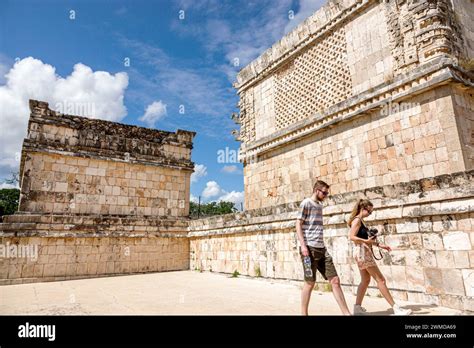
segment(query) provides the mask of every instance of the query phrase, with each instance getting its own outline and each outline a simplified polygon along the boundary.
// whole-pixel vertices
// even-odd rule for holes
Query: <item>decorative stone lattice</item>
[[[322,40],[313,45],[301,54],[278,70],[275,74],[275,93],[276,125],[277,129],[282,129],[298,121],[311,116],[320,111],[344,100],[351,96],[351,79],[347,61],[346,41],[344,27],[333,32]]]

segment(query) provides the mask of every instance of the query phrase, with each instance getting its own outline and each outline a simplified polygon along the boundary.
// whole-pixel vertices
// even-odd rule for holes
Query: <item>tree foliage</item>
[[[190,202],[190,216],[192,217],[218,215],[226,214],[236,212],[237,210],[232,202],[220,201],[221,202],[217,202],[201,203],[200,207],[198,203]]]
[[[15,213],[18,209],[20,190],[15,188],[10,188],[12,189],[0,189],[0,216],[5,215],[10,215]]]

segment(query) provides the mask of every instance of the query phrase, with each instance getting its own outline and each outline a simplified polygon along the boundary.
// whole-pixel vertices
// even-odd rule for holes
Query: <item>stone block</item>
[[[461,270],[455,269],[441,269],[443,281],[443,289],[444,293],[454,295],[458,295],[465,296],[466,294],[464,287],[465,280],[468,275],[467,273],[462,273]]]
[[[424,268],[424,275],[426,287],[426,293],[428,294],[435,295],[444,294],[445,292],[443,281],[442,273],[441,269],[433,268]]]
[[[471,244],[468,233],[463,232],[458,231],[460,232],[448,232],[443,234],[443,241],[444,245],[447,250],[471,250]]]
[[[462,275],[462,279],[464,284],[465,294],[467,296],[474,296],[474,269],[463,269],[462,271],[461,269]]]
[[[420,291],[424,292],[425,290],[425,282],[423,268],[421,267],[412,267],[411,265],[406,267],[407,285],[408,290]]]
[[[423,247],[428,250],[442,250],[444,249],[442,236],[438,233],[425,233],[422,235],[423,243]]]
[[[452,251],[436,251],[436,255],[437,265],[440,268],[445,268],[450,269],[455,267],[455,265],[454,256]]]

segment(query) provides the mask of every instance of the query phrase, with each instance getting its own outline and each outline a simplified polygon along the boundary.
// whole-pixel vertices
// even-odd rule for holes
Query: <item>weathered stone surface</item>
[[[432,250],[443,250],[444,248],[442,238],[440,234],[436,233],[425,233],[422,235],[423,241],[423,246],[425,249]]]
[[[462,276],[466,293],[467,296],[474,296],[474,269],[463,269],[462,272]]]
[[[436,295],[443,294],[445,293],[443,282],[442,273],[441,269],[433,268],[425,268],[424,271],[424,275],[426,282],[426,291],[428,294],[432,294]]]
[[[191,160],[192,139],[195,133],[179,130],[175,133],[167,132],[76,116],[62,115],[50,110],[47,103],[30,100],[31,113],[27,137],[23,144],[20,172],[21,186],[20,211],[105,215],[110,214],[117,215],[188,216],[189,198],[189,182],[193,167]]]
[[[469,236],[466,232],[448,232],[443,235],[443,241],[444,245],[447,250],[471,250],[471,245],[470,241]]]
[[[453,253],[454,259],[454,263],[456,268],[470,268],[469,256],[469,252],[467,251],[454,251]]]
[[[464,288],[463,279],[463,275],[461,270],[453,269],[441,269],[443,281],[443,289],[444,293],[448,294],[464,296],[467,294]]]
[[[5,217],[0,227],[1,258],[9,260],[8,267],[0,267],[0,284],[37,281],[46,281],[156,271],[189,269],[189,242],[187,238],[190,177],[193,167],[190,157],[194,133],[180,130],[174,133],[67,115],[61,115],[49,109],[47,103],[30,100],[31,113],[27,137],[23,145],[20,172],[21,194],[18,214]],[[30,253],[20,252],[25,245],[32,248]],[[10,249],[20,251],[11,256]]]
[[[437,265],[440,268],[448,268],[448,269],[453,267],[455,263],[454,260],[454,256],[452,251],[447,251],[441,250],[443,251],[436,251],[436,255]]]

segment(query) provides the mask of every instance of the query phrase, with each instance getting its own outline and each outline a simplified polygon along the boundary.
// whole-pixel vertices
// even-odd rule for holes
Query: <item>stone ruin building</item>
[[[295,212],[301,200],[310,195],[315,179],[322,179],[332,186],[324,212],[326,245],[332,254],[343,286],[355,293],[360,274],[348,250],[347,218],[357,198],[369,198],[374,204],[375,210],[368,222],[382,232],[385,242],[395,248],[378,263],[395,298],[474,311],[474,74],[474,2],[459,0],[332,0],[239,72],[235,86],[240,98],[240,114],[235,118],[241,128],[235,133],[241,143],[240,155],[244,165],[245,213],[190,222],[191,268],[262,276],[272,278],[303,279],[295,232]],[[373,282],[368,293],[379,294]]]
[[[240,127],[235,133],[241,143],[240,158],[244,165],[245,211],[197,220],[188,220],[189,180],[193,166],[190,157],[194,132],[168,133],[72,116],[58,116],[43,103],[31,101],[32,114],[21,160],[21,202],[18,214],[7,216],[0,228],[1,243],[40,244],[38,262],[10,259],[0,265],[0,283],[5,284],[131,273],[190,269],[280,279],[303,280],[295,233],[295,217],[299,202],[310,194],[316,178],[332,184],[324,215],[326,245],[332,254],[344,288],[355,293],[360,275],[350,253],[346,220],[357,198],[368,198],[375,204],[375,212],[367,221],[383,233],[382,239],[395,249],[378,263],[395,298],[474,312],[474,2],[462,0],[331,0],[239,72],[234,87],[238,90],[240,114],[233,117]],[[372,283],[368,294],[379,292]]]
[[[0,284],[12,284],[24,282],[59,280],[131,273],[180,270],[189,268],[189,243],[186,237],[189,211],[190,178],[194,165],[191,161],[192,141],[195,133],[181,130],[173,133],[75,116],[63,115],[50,110],[47,103],[30,100],[31,113],[27,136],[23,143],[20,168],[21,188],[19,211],[13,215],[6,216],[0,226],[1,245],[39,245],[39,252],[35,261],[30,257],[4,258],[0,264]]]

